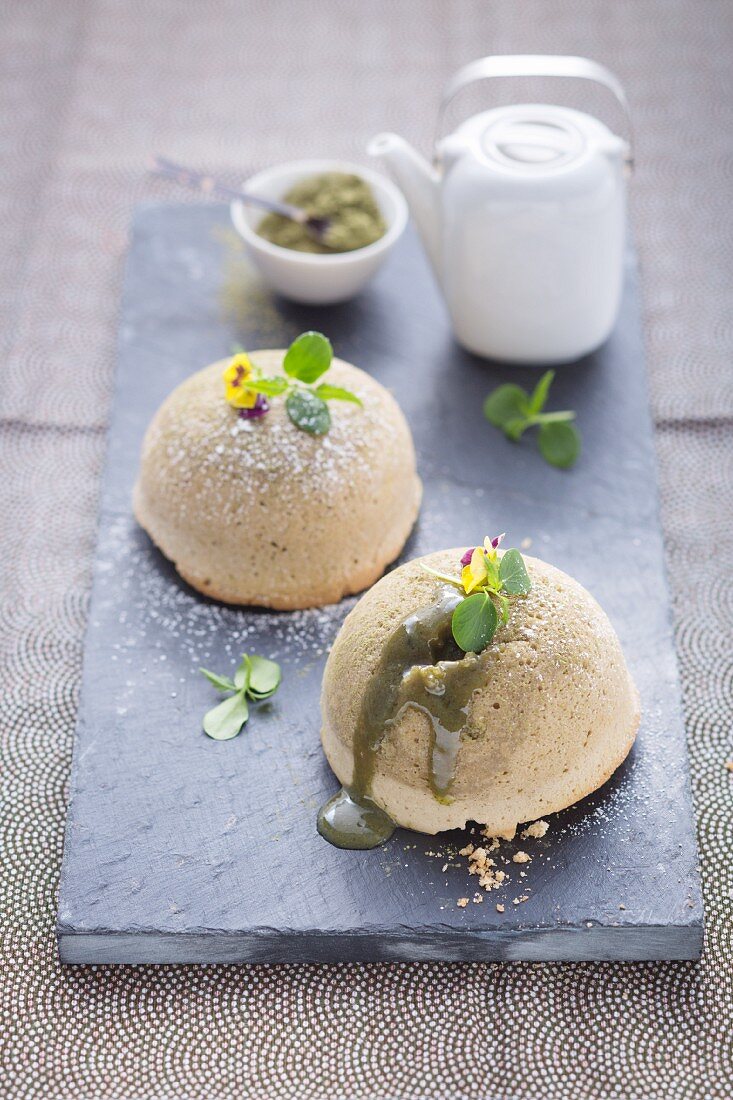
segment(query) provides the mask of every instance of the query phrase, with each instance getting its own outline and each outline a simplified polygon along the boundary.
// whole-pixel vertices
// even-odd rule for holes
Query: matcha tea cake
[[[630,752],[639,722],[639,699],[615,632],[603,610],[580,584],[557,568],[513,550],[500,553],[496,539],[467,552],[450,550],[406,563],[380,580],[348,615],[329,656],[322,688],[322,741],[327,758],[344,789],[320,812],[319,829],[328,840],[346,847],[368,847],[388,835],[394,823],[430,834],[478,822],[492,835],[512,836],[517,825],[569,806],[602,785]]]
[[[221,601],[283,609],[307,608],[334,602],[373,583],[401,551],[415,521],[422,496],[411,433],[397,402],[383,386],[355,366],[331,357],[330,344],[318,333],[305,333],[286,350],[257,351],[215,363],[188,378],[171,393],[154,416],[145,437],[133,503],[136,518],[184,579],[203,594]]]

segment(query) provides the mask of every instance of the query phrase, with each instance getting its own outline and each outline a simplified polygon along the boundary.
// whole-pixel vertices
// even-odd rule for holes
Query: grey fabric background
[[[733,4],[726,0],[283,0],[0,0],[0,597],[2,797],[0,827],[0,1096],[129,1100],[136,1098],[441,1098],[682,1100],[733,1096],[733,793],[731,713],[733,694],[733,379],[733,220],[729,212],[733,177]],[[396,128],[427,151],[440,88],[456,66],[486,52],[586,53],[616,69],[630,93],[638,135],[638,170],[632,185],[633,217],[644,277],[646,341],[659,456],[663,513],[698,820],[707,921],[705,956],[700,964],[263,967],[60,968],[53,936],[55,900],[112,370],[119,281],[131,206],[140,198],[172,193],[144,180],[145,161],[154,150],[227,174],[232,181],[270,162],[313,154],[362,158],[366,139],[379,129]],[[465,111],[487,102],[486,91],[464,99]],[[607,102],[585,95],[591,110],[609,110]]]

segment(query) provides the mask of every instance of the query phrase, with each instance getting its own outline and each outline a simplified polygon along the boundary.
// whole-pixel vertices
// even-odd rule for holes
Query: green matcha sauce
[[[313,239],[304,226],[279,214],[268,214],[261,220],[255,232],[277,246],[298,251],[323,254],[352,251],[374,243],[385,234],[387,227],[370,186],[360,176],[344,173],[330,172],[300,180],[283,196],[284,201],[307,211],[310,215],[329,219],[329,227],[323,243]]]
[[[417,709],[429,718],[431,730],[429,784],[435,797],[440,802],[451,802],[450,789],[454,779],[462,732],[466,725],[469,704],[474,691],[483,681],[484,674],[479,656],[463,653],[452,638],[451,614],[463,595],[446,587],[435,604],[417,611],[398,626],[387,641],[379,664],[365,691],[353,745],[354,771],[350,788],[341,790],[322,807],[318,815],[318,832],[336,847],[355,849],[373,848],[388,839],[396,825],[370,798],[377,756],[387,731],[410,708]]]

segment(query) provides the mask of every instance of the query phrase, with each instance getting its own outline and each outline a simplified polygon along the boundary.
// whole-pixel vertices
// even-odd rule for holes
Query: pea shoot
[[[558,468],[567,469],[574,465],[581,451],[581,437],[573,422],[577,414],[571,410],[544,412],[555,372],[551,370],[544,374],[531,394],[516,384],[501,385],[486,397],[483,408],[486,419],[502,431],[509,440],[517,443],[527,429],[535,426],[539,428],[537,440],[540,452],[547,463]]]

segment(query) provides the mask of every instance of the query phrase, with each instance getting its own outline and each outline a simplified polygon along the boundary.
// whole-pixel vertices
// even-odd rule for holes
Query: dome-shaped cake
[[[602,785],[625,758],[633,744],[640,717],[638,696],[616,634],[603,610],[582,586],[560,570],[530,556],[523,559],[532,585],[528,594],[512,599],[506,624],[499,624],[491,643],[478,654],[461,652],[451,633],[451,613],[464,596],[423,568],[459,577],[462,550],[451,550],[409,562],[387,575],[365,595],[347,617],[330,653],[322,688],[323,746],[331,767],[346,790],[382,810],[397,824],[429,834],[464,826],[468,820],[483,824],[490,835],[512,836],[518,824],[567,807]]]
[[[342,360],[333,359],[326,380],[329,386],[347,389],[359,398],[362,406],[343,399],[330,401],[330,428],[320,436],[301,429],[289,418],[282,396],[270,396],[268,414],[250,420],[225,400],[222,377],[228,361],[217,362],[188,378],[171,393],[154,416],[145,437],[133,504],[137,520],[186,581],[206,595],[225,602],[289,609],[321,606],[362,590],[376,580],[401,551],[415,521],[422,496],[411,434],[402,412],[390,392],[367,374]],[[283,377],[283,349],[251,352],[258,369],[271,378]]]

